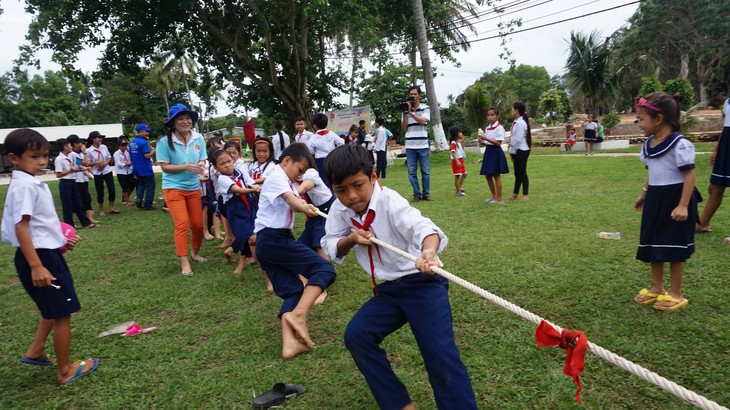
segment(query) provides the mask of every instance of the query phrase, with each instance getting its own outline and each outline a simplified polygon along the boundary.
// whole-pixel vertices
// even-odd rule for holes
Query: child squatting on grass
[[[299,196],[293,185],[299,181],[306,171],[314,166],[314,159],[305,144],[293,143],[283,151],[278,164],[274,166],[260,192],[259,207],[255,222],[256,246],[256,256],[262,269],[267,273],[272,284],[275,294],[284,300],[279,314],[282,330],[282,355],[284,359],[290,359],[316,346],[310,337],[306,320],[311,307],[322,293],[335,281],[336,275],[333,265],[305,244],[294,239],[292,231],[295,211],[305,213],[311,217],[317,216],[317,209],[314,205],[305,203]],[[299,278],[300,274],[309,280],[306,287]],[[298,340],[297,335],[304,343]]]
[[[649,171],[648,180],[634,204],[636,210],[642,210],[640,241],[636,258],[651,264],[652,284],[650,289],[643,289],[635,297],[636,302],[642,304],[654,303],[653,308],[660,310],[674,310],[687,305],[688,301],[682,294],[681,284],[686,260],[691,256],[695,249],[694,243],[695,223],[698,219],[697,202],[693,193],[696,173],[695,168],[695,150],[693,144],[679,132],[680,124],[679,103],[667,93],[652,93],[637,100],[636,109],[639,126],[648,138],[642,147],[640,158]],[[665,292],[663,278],[665,261],[670,263],[671,286],[669,292]]]
[[[74,283],[61,251],[63,247],[72,248],[81,238],[75,236],[66,241],[58,218],[50,189],[47,185],[34,177],[43,174],[49,159],[49,143],[40,133],[29,129],[17,129],[8,134],[4,144],[8,158],[14,167],[5,202],[1,228],[3,241],[18,248],[14,260],[19,279],[27,293],[36,304],[42,316],[33,341],[20,361],[29,365],[49,366],[54,365],[45,352],[46,340],[52,329],[57,368],[57,383],[67,384],[87,375],[97,368],[99,362],[96,358],[70,363],[71,328],[70,315],[80,310],[80,304],[74,289]]]
[[[421,352],[439,409],[476,409],[477,405],[468,374],[454,340],[451,311],[448,296],[448,280],[431,272],[431,266],[442,266],[437,256],[446,246],[448,237],[429,219],[424,217],[395,191],[380,186],[375,175],[371,154],[361,146],[341,146],[332,151],[326,159],[325,168],[338,200],[331,207],[322,244],[327,254],[339,264],[353,247],[358,262],[373,280],[374,296],[361,307],[348,324],[344,337],[345,344],[368,384],[380,408],[385,409],[415,409],[404,385],[396,376],[380,343],[387,336],[409,323]],[[410,261],[395,254],[379,248],[370,241],[373,236],[412,254],[420,255],[415,265]]]

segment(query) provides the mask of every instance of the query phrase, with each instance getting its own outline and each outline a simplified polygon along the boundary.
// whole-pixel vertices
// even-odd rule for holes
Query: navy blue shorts
[[[321,248],[321,240],[326,233],[325,230],[326,218],[319,216],[314,217],[308,217],[306,221],[304,230],[298,239],[298,240],[312,249]],[[334,194],[327,203],[316,207],[324,213],[328,213],[331,206],[335,199]]]
[[[52,286],[39,287],[33,286],[30,267],[19,247],[15,255],[15,264],[19,279],[27,293],[36,304],[43,318],[48,319],[60,318],[79,311],[81,307],[75,291],[72,276],[64,259],[59,250],[41,249],[36,250],[42,264],[56,279],[52,283],[61,287],[57,289]]]

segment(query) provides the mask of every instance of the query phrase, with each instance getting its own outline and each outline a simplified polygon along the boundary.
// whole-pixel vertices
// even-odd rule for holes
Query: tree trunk
[[[417,84],[417,70],[416,49],[415,44],[411,43],[410,59],[411,63],[411,85],[416,86]]]
[[[352,63],[352,67],[350,79],[349,100],[349,107],[352,108],[353,106],[353,102],[355,86],[355,79],[356,73],[359,63],[359,55],[358,51],[359,51],[357,46],[353,46],[352,55],[353,56]]]
[[[685,53],[684,52],[681,56],[681,63],[679,77],[685,79],[687,79],[689,74],[689,54]]]
[[[411,0],[417,35],[419,52],[421,59],[424,75],[424,81],[431,115],[430,120],[433,130],[436,149],[440,151],[445,150],[447,146],[446,139],[441,120],[439,107],[434,86],[433,77],[429,54],[422,0]]]

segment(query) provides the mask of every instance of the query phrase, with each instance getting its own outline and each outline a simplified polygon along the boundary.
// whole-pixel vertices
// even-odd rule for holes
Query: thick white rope
[[[677,384],[616,354],[589,341],[587,343],[588,350],[597,356],[655,385],[660,388],[697,407],[708,410],[727,410],[729,409]],[[459,277],[439,267],[431,266],[432,271],[486,299],[491,302],[537,325],[543,320],[556,329],[558,333],[562,333],[562,328],[534,314]],[[419,258],[410,254],[376,238],[370,237],[371,242],[414,262]],[[327,218],[327,214],[317,211],[320,216]]]

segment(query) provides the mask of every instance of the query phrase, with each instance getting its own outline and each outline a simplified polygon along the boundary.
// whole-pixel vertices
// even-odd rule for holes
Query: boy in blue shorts
[[[314,167],[314,160],[306,145],[301,143],[295,143],[284,149],[280,157],[279,163],[273,167],[261,189],[259,200],[259,209],[255,221],[256,247],[255,252],[261,269],[265,271],[271,281],[275,294],[284,300],[279,314],[282,330],[282,358],[289,359],[307,351],[315,346],[310,337],[306,320],[310,309],[317,299],[335,280],[335,271],[331,263],[303,243],[295,240],[292,233],[294,222],[294,212],[302,212],[311,217],[317,216],[316,208],[302,200],[294,187],[308,169]],[[305,287],[299,277],[300,274],[309,280]],[[304,344],[297,339],[297,335],[301,338]]]
[[[385,409],[415,409],[406,388],[393,372],[385,352],[380,346],[384,338],[408,323],[421,352],[439,409],[477,409],[476,401],[468,374],[455,344],[448,293],[448,280],[431,272],[431,266],[443,266],[437,256],[447,245],[447,237],[431,220],[423,216],[395,191],[380,186],[376,177],[370,153],[361,146],[341,146],[332,151],[325,162],[325,168],[337,199],[330,209],[326,224],[326,234],[322,241],[323,248],[334,261],[341,263],[348,252],[354,248],[357,260],[371,277],[375,295],[363,305],[348,324],[344,337],[346,346],[366,380],[380,408]],[[410,261],[389,251],[381,249],[369,241],[373,236],[407,252],[420,255],[415,265]]]
[[[60,250],[67,242],[62,232],[49,187],[33,176],[43,174],[49,159],[49,143],[39,132],[28,129],[18,129],[8,134],[4,144],[8,158],[14,167],[5,202],[1,228],[3,241],[18,248],[15,255],[15,264],[19,279],[26,291],[36,304],[42,315],[33,342],[20,361],[29,365],[50,366],[54,364],[45,353],[46,340],[52,329],[57,367],[57,380],[59,384],[67,384],[90,373],[98,367],[98,358],[69,363],[71,335],[70,315],[81,308],[74,289],[73,280]],[[68,247],[72,247],[81,239],[77,236],[68,239]]]

